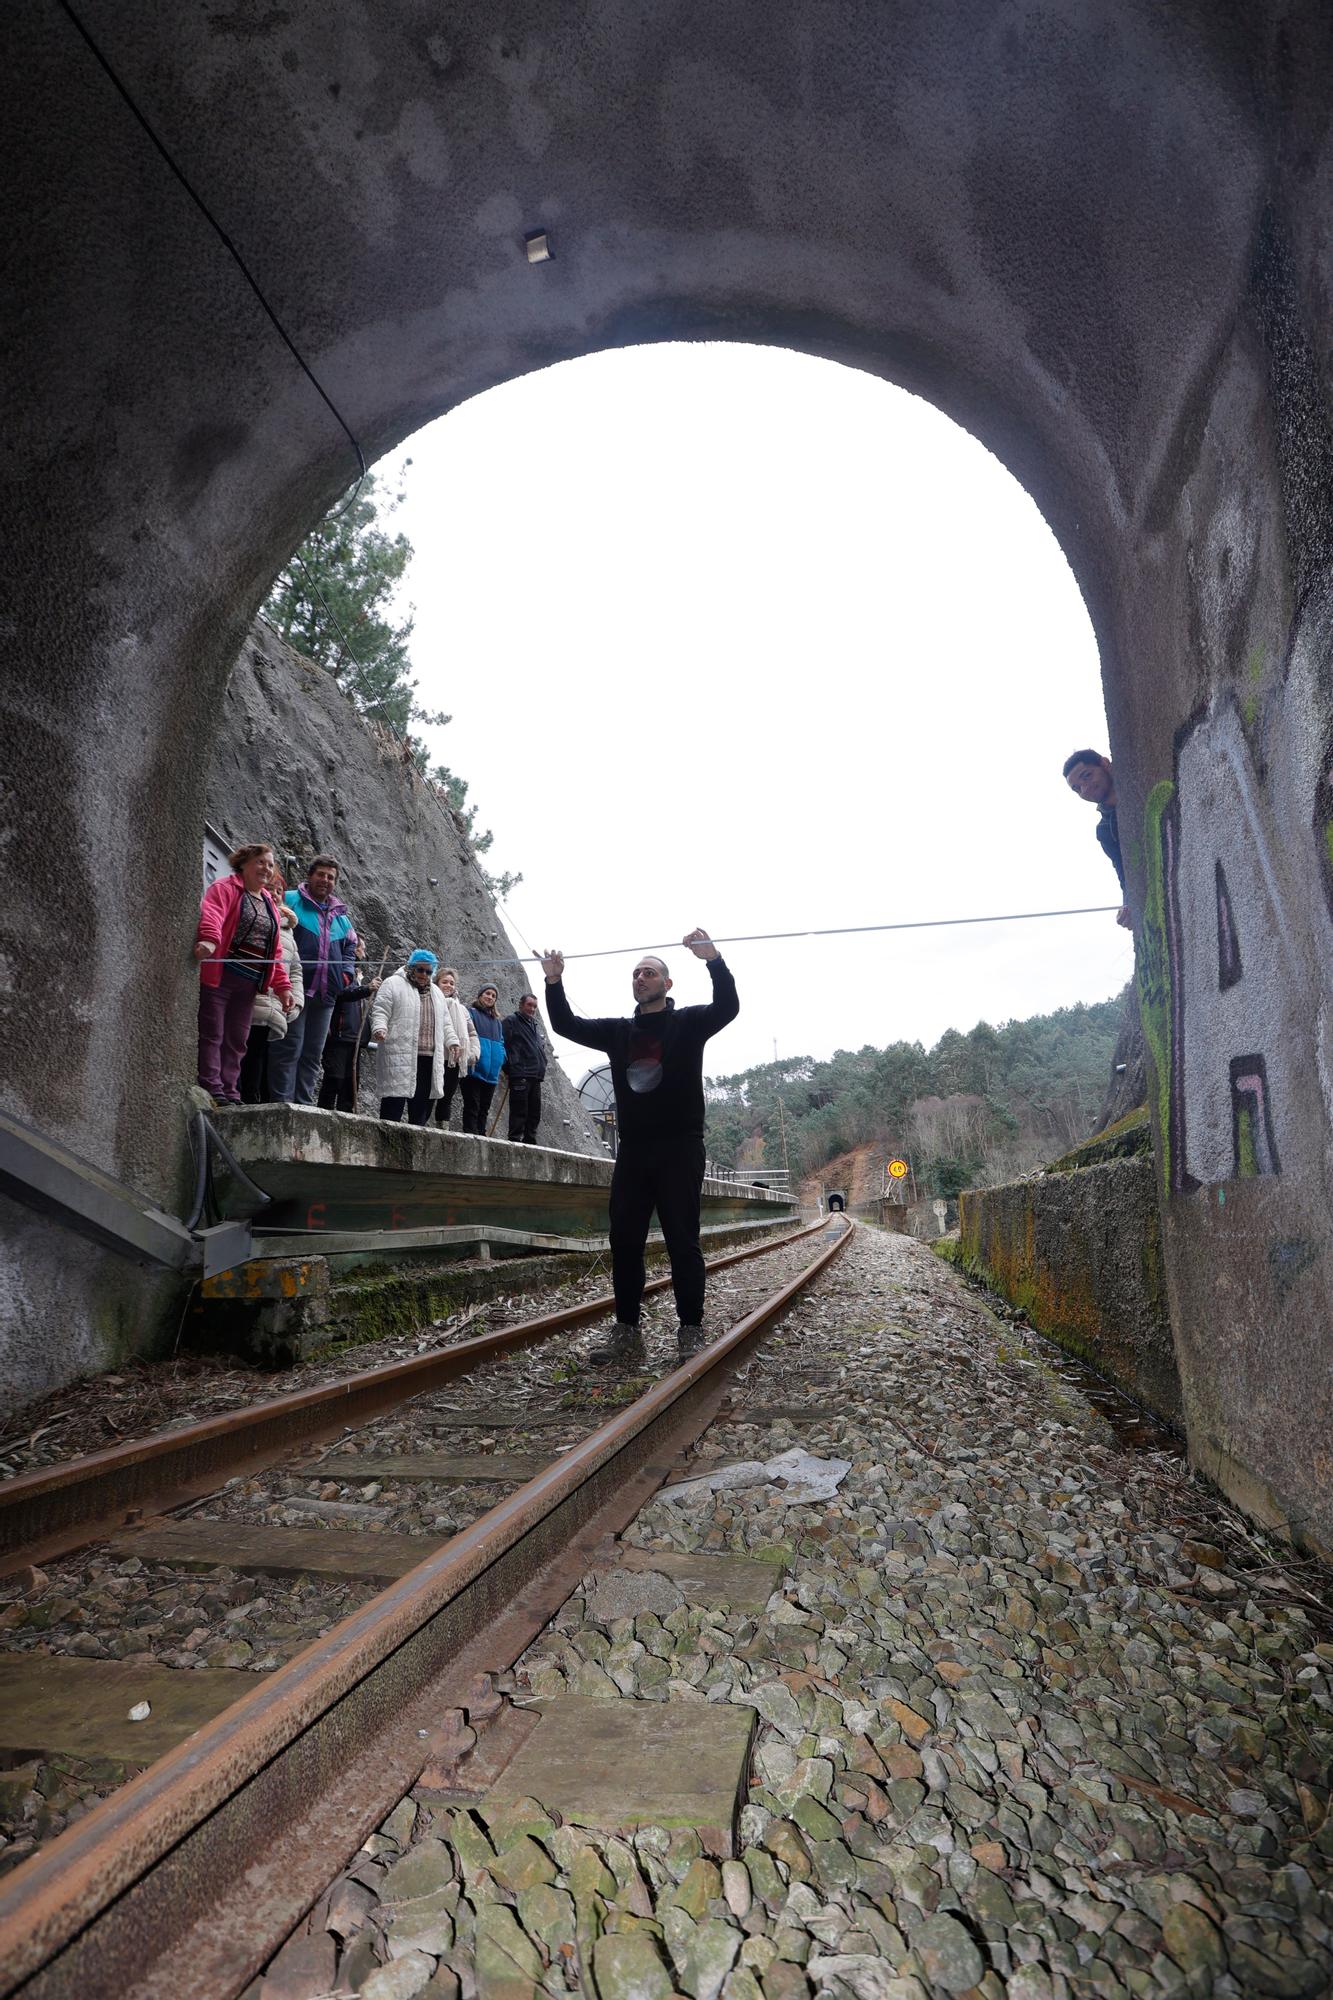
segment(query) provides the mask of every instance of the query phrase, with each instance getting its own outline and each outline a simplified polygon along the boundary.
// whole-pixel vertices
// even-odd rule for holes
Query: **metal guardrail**
[[[253,1254],[249,1220],[218,1221],[211,1195],[211,1161],[217,1153],[264,1205],[270,1199],[236,1164],[222,1140],[201,1112],[193,1136],[196,1149],[196,1201],[190,1223],[165,1213],[129,1187],[24,1120],[0,1110],[0,1188],[9,1198],[140,1265],[171,1270],[186,1278],[211,1276],[247,1260]],[[203,1228],[196,1226],[211,1211],[212,1219]]]
[[[719,1180],[730,1181],[742,1186],[751,1186],[771,1189],[777,1192],[790,1192],[790,1175],[789,1169],[766,1168],[762,1167],[744,1168],[708,1160],[705,1165],[705,1176]]]

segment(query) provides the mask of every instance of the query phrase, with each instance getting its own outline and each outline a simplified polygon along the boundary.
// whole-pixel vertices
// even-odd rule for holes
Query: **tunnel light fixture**
[[[528,263],[534,265],[553,260],[553,249],[546,230],[537,230],[525,233],[524,242]]]

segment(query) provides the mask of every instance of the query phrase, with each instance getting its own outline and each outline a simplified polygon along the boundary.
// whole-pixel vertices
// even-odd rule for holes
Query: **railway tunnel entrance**
[[[318,12],[43,7],[5,20],[11,70],[28,84],[17,108],[14,277],[4,329],[16,399],[8,492],[7,868],[1,885],[7,1106],[165,1204],[177,1206],[192,1014],[190,965],[167,941],[193,897],[208,741],[227,672],[270,577],[357,467],[479,390],[564,357],[661,337],[755,339],[838,359],[916,390],[981,438],[1031,491],[1068,553],[1097,629],[1123,813],[1154,1094],[1166,1264],[1194,1459],[1258,1512],[1330,1547],[1325,1346],[1333,1305],[1333,905],[1328,252],[1321,233],[1333,161],[1320,101],[1333,27],[1320,7],[1093,5],[1056,24],[1038,9],[828,8],[605,10],[555,19],[534,4],[367,13],[336,2]],[[72,1373],[129,1350],[167,1306],[156,1281],[4,1200],[7,1339],[15,1349],[60,1340]]]

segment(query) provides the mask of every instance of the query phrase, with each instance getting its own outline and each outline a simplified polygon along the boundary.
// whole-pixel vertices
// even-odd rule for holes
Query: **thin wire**
[[[942,919],[901,921],[859,926],[847,926],[758,934],[738,934],[708,940],[717,945],[739,942],[760,942],[863,934],[1068,917],[1089,914],[1114,914],[1121,906],[1115,905]],[[562,954],[566,961],[624,955],[637,951],[655,951],[679,947],[681,940],[675,939],[648,946],[611,948],[588,952]],[[494,959],[473,961],[480,964],[519,963],[523,961]]]
[[[529,957],[536,961],[540,960],[541,954],[534,948],[524,932],[502,901],[492,890],[480,862],[474,853],[470,853],[470,858],[488,894],[492,896],[496,909],[501,913],[504,924],[516,934],[525,946]],[[495,960],[471,961],[478,964],[525,964],[523,959]]]
[[[1089,914],[1114,914],[1121,905],[937,919],[900,921],[860,926],[847,926],[761,934],[736,934],[708,940],[715,945],[892,932],[1071,917]],[[561,954],[567,962],[679,947],[681,940],[668,940],[656,945],[610,948],[581,953]],[[463,958],[461,963],[471,968],[526,965],[526,958],[488,957],[473,959]],[[340,965],[342,961],[303,961],[303,969],[323,968],[330,963]],[[248,962],[253,967],[255,960],[209,959],[206,963],[225,965]],[[392,969],[399,970],[407,962],[405,957]],[[529,949],[531,958],[539,960],[542,955]]]
[[[359,465],[358,478],[350,496],[339,513],[345,512],[353,503],[367,472],[366,461],[357,438],[287,332],[231,237],[194,187],[68,0],[57,0],[60,7],[174,177],[200,211],[234,261],[270,323],[351,444]]]

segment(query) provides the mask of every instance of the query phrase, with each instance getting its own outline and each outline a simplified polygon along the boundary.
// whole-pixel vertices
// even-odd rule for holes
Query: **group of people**
[[[447,1127],[456,1091],[461,1094],[463,1132],[486,1136],[494,1092],[503,1077],[508,1084],[508,1138],[519,1143],[536,1144],[542,1114],[541,1087],[547,1064],[546,1048],[536,1021],[536,996],[525,994],[514,1014],[500,1020],[496,986],[484,984],[469,1007],[457,997],[458,973],[453,967],[440,967],[433,951],[416,949],[403,967],[379,984],[370,1012],[369,1045],[376,1053],[381,1118],[424,1126],[432,1119]]]
[[[230,872],[209,884],[202,899],[194,953],[199,969],[198,1081],[217,1104],[278,1101],[353,1112],[360,1085],[369,1085],[383,1120],[449,1126],[455,1094],[461,1094],[463,1132],[486,1136],[496,1087],[504,1077],[508,1088],[509,1140],[534,1145],[539,1131],[547,1056],[533,994],[524,994],[515,1013],[501,1021],[495,984],[484,984],[469,1007],[458,997],[458,971],[419,948],[391,975],[366,977],[366,949],[337,890],[339,867],[332,855],[317,854],[297,888],[287,889],[270,844],[250,842],[230,855]]]

